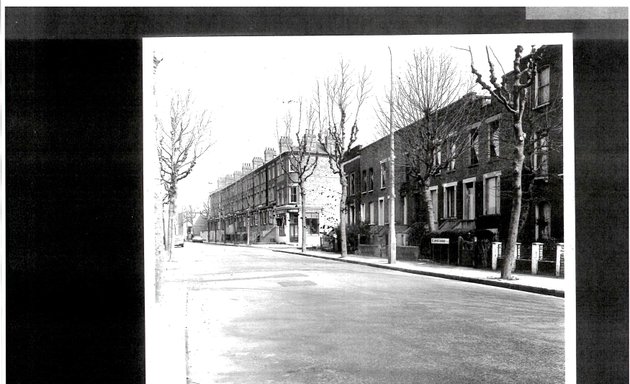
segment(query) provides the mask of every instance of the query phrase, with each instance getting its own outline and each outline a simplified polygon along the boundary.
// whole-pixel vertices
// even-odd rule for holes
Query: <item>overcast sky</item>
[[[454,48],[471,46],[475,57],[475,65],[485,77],[487,70],[485,46],[490,45],[506,70],[510,72],[516,44],[523,45],[527,54],[531,45],[555,44],[566,43],[568,35],[532,34],[515,35],[387,36],[265,37],[219,37],[153,38],[143,40],[144,56],[155,54],[162,59],[156,79],[157,93],[165,97],[177,90],[191,89],[199,106],[208,110],[211,114],[213,147],[204,156],[190,175],[180,182],[178,205],[200,207],[210,191],[215,189],[217,178],[241,169],[243,163],[251,163],[253,157],[262,155],[266,147],[277,147],[276,124],[280,125],[287,110],[287,102],[301,97],[307,101],[311,98],[317,81],[336,73],[341,58],[356,71],[362,71],[364,66],[370,74],[371,96],[359,117],[360,130],[357,144],[367,145],[378,138],[375,101],[383,99],[389,88],[390,61],[388,47],[392,49],[394,74],[400,73],[410,58],[414,49],[421,49],[427,46],[451,54],[460,65],[463,72],[469,74],[470,58],[468,53]],[[145,81],[151,81],[151,68],[144,67]],[[145,95],[149,102],[153,103],[151,95]]]

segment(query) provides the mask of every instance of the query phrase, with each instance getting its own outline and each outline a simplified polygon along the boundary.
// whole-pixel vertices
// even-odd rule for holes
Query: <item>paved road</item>
[[[176,250],[167,277],[167,287],[186,287],[188,292],[187,329],[188,371],[189,383],[541,383],[564,383],[564,299],[461,282],[274,252],[264,249],[187,243],[185,248]]]

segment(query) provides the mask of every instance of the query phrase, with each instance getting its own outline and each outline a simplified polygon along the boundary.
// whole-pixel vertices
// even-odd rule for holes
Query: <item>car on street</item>
[[[203,238],[201,236],[197,235],[195,236],[193,236],[191,241],[194,242],[202,243],[203,242]]]
[[[184,237],[182,236],[174,236],[173,241],[173,246],[176,247],[184,247]]]

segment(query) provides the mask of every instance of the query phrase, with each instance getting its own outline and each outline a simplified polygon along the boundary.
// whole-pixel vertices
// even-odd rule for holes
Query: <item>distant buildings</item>
[[[506,236],[511,207],[512,185],[511,159],[513,150],[512,117],[497,101],[486,97],[466,95],[475,98],[476,110],[459,132],[467,146],[455,160],[443,161],[449,148],[447,142],[436,155],[444,165],[437,176],[431,178],[429,192],[438,232],[447,233],[475,234],[485,230],[486,235],[494,234],[494,240],[503,241]],[[525,131],[528,135],[526,147],[526,163],[523,178],[523,203],[520,239],[524,245],[534,242],[563,242],[564,234],[563,218],[562,103],[562,46],[543,46],[539,51],[542,55],[537,82],[530,90],[524,124]],[[387,186],[387,160],[389,156],[389,141],[386,137],[366,146],[355,148],[347,154],[345,169],[348,175],[348,224],[364,223],[369,226],[370,234],[361,239],[363,244],[383,244],[387,243],[389,198]],[[430,226],[426,222],[426,204],[421,192],[405,170],[405,146],[401,144],[405,130],[418,129],[415,124],[397,131],[395,222],[398,245],[407,245],[414,231],[425,231]],[[551,245],[548,252],[555,252],[555,246]]]
[[[321,246],[321,234],[328,233],[338,223],[339,205],[338,189],[339,185],[338,177],[331,172],[327,157],[314,136],[310,136],[309,153],[320,158],[314,173],[305,183],[306,195],[306,212],[302,212],[299,187],[290,173],[289,159],[292,143],[288,137],[281,137],[279,143],[280,153],[276,155],[276,150],[272,148],[265,148],[264,157],[254,157],[251,163],[243,164],[242,169],[219,179],[217,190],[209,195],[210,208],[209,241],[246,241],[248,236],[251,243],[268,242],[301,244],[301,216],[306,215],[307,235],[307,246]]]

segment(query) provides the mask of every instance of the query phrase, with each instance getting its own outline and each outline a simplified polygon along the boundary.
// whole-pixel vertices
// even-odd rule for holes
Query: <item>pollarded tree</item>
[[[172,252],[172,242],[178,187],[178,183],[192,172],[199,159],[210,148],[210,120],[206,109],[199,112],[195,109],[190,90],[183,94],[178,93],[171,97],[168,123],[164,124],[163,119],[157,118],[158,157],[160,166],[160,177],[166,193],[165,202],[168,206],[168,214],[166,234],[166,246],[170,259]]]
[[[361,109],[369,93],[368,84],[369,75],[365,70],[356,78],[352,75],[349,65],[341,60],[339,67],[339,72],[335,75],[331,76],[324,80],[323,84],[317,83],[313,104],[315,109],[316,125],[319,131],[318,139],[328,157],[330,169],[333,173],[338,175],[341,188],[339,209],[340,219],[340,229],[341,257],[347,256],[346,219],[347,208],[346,204],[347,192],[347,181],[343,163],[346,159],[346,154],[357,140],[358,128],[358,120]]]
[[[318,160],[317,148],[319,145],[315,138],[313,125],[315,120],[315,111],[311,105],[303,115],[303,103],[301,99],[298,102],[297,120],[295,120],[293,114],[289,112],[285,115],[284,122],[285,130],[284,137],[279,137],[279,140],[287,140],[288,147],[287,156],[287,162],[281,160],[281,166],[283,170],[288,176],[290,182],[297,185],[300,194],[301,202],[301,217],[302,235],[301,248],[302,252],[306,252],[306,237],[307,233],[306,214],[306,182],[313,174],[317,166]]]
[[[445,53],[436,53],[430,48],[414,51],[412,59],[407,63],[404,73],[398,76],[394,89],[387,101],[387,107],[379,106],[380,123],[383,128],[389,126],[389,109],[391,103],[393,125],[396,132],[396,143],[399,173],[405,173],[412,185],[419,188],[426,207],[426,220],[432,232],[437,230],[437,212],[434,211],[430,189],[433,179],[445,169],[454,167],[456,161],[471,148],[471,132],[465,127],[474,122],[478,97],[470,92],[473,84],[465,78],[451,56]]]
[[[475,81],[495,99],[499,102],[512,117],[512,132],[514,148],[512,155],[512,203],[507,236],[506,246],[501,253],[504,261],[501,273],[501,279],[512,279],[511,275],[516,259],[516,245],[520,221],[522,201],[522,177],[525,152],[526,135],[523,128],[523,116],[525,112],[528,99],[528,90],[536,82],[538,56],[534,47],[525,61],[523,57],[523,47],[518,45],[515,50],[515,57],[513,63],[513,71],[508,74],[504,74],[500,83],[496,76],[493,62],[490,56],[490,50],[486,47],[486,52],[489,66],[490,84],[483,80],[483,76],[476,69],[471,48],[468,49],[471,57],[471,72],[477,77]]]

